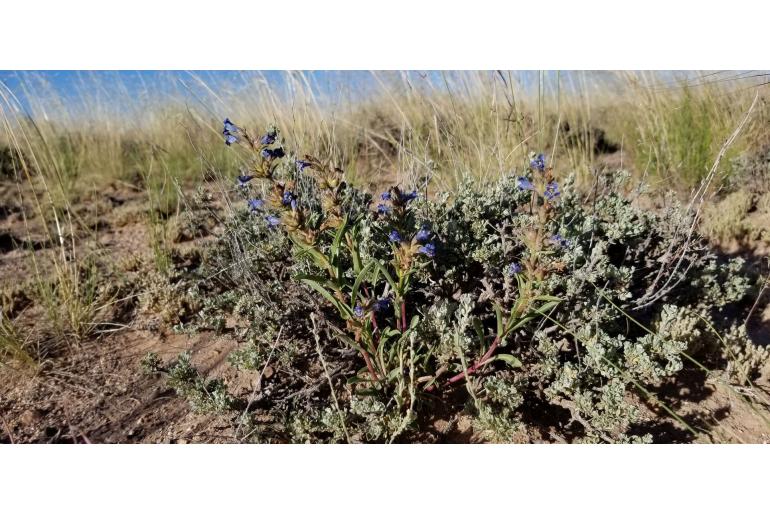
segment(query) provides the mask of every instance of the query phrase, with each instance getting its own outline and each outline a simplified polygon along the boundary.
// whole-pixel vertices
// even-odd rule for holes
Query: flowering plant
[[[426,298],[418,293],[430,279],[435,259],[440,259],[440,237],[432,232],[429,222],[418,222],[419,191],[393,186],[379,196],[376,206],[371,207],[371,197],[358,195],[348,186],[341,168],[309,155],[295,160],[289,176],[277,164],[285,155],[277,129],[271,128],[261,137],[252,137],[246,130],[225,119],[223,133],[227,145],[242,145],[250,156],[249,172],[237,178],[239,187],[247,188],[253,178],[265,181],[270,189],[267,199],[249,198],[246,205],[251,212],[261,214],[269,226],[283,229],[299,255],[309,257],[315,268],[314,273],[301,273],[294,276],[336,309],[343,328],[329,322],[339,338],[358,351],[365,365],[352,381],[365,384],[376,391],[394,388],[402,394],[396,397],[404,401],[409,390],[413,399],[417,385],[427,393],[458,382],[489,364],[506,337],[554,307],[560,299],[541,292],[542,281],[547,271],[538,260],[547,236],[543,233],[527,234],[530,248],[522,265],[510,264],[518,285],[513,301],[493,304],[496,328],[490,345],[483,331],[479,331],[479,347],[485,350],[467,367],[458,362],[449,367],[435,367],[433,342],[422,339],[418,330],[422,312],[427,311]],[[543,196],[532,195],[532,209],[540,213],[544,225],[550,220],[551,204],[558,195],[550,185]],[[363,251],[364,231],[373,240],[386,241],[389,252],[385,255]],[[454,373],[446,380],[441,376],[455,368]],[[312,187],[302,189],[298,184],[312,182]],[[512,356],[505,356],[510,364],[518,361]],[[537,161],[533,159],[533,169],[537,169]]]
[[[663,215],[636,208],[621,192],[623,173],[598,177],[595,197],[583,198],[568,178],[558,180],[545,155],[533,155],[526,172],[506,175],[493,185],[466,184],[455,192],[442,192],[428,200],[426,192],[395,186],[374,197],[348,184],[343,171],[331,162],[284,151],[279,131],[272,128],[258,138],[226,119],[223,132],[226,144],[245,150],[245,167],[236,182],[246,206],[229,221],[235,241],[222,241],[224,250],[239,249],[245,241],[261,254],[251,272],[263,282],[235,305],[256,315],[249,321],[269,336],[287,325],[300,330],[298,347],[322,335],[316,326],[299,320],[310,309],[326,330],[325,351],[341,353],[337,367],[347,379],[347,392],[335,418],[308,409],[285,430],[302,440],[331,432],[337,440],[354,426],[370,440],[392,439],[431,416],[430,404],[452,400],[462,384],[467,387],[467,403],[475,424],[494,439],[507,440],[523,425],[557,417],[565,439],[588,441],[638,441],[629,435],[639,417],[630,396],[649,394],[649,386],[679,373],[685,351],[711,364],[720,364],[720,353],[688,335],[686,328],[720,325],[722,307],[740,302],[751,288],[739,259],[718,266],[717,258],[689,238],[692,216],[673,204]],[[727,327],[731,354],[742,356],[733,368],[749,379],[763,359],[744,332]],[[271,359],[264,353],[239,351],[234,361],[261,368]],[[292,367],[300,355],[294,346],[282,361]],[[288,285],[278,272],[288,266],[296,279]],[[280,394],[273,400],[275,408],[284,409]],[[230,268],[233,260],[220,262],[219,270]],[[313,298],[312,308],[295,298]]]

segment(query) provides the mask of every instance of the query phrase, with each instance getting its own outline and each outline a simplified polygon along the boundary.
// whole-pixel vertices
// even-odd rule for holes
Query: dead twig
[[[758,306],[765,292],[770,284],[770,273],[769,273],[765,280],[763,285],[758,294],[744,321],[744,326],[747,326],[749,321],[753,315],[754,312]]]
[[[9,426],[8,425],[6,420],[1,414],[0,417],[0,421],[1,419],[5,430],[8,435],[11,444],[15,444],[15,441],[12,433]]]
[[[315,315],[311,313],[310,317],[313,329],[313,334],[315,342],[316,350],[330,388],[331,395],[336,409],[339,416],[341,425],[346,438],[347,443],[351,443],[350,437],[346,427],[344,415],[340,407],[334,388],[331,375],[329,373],[327,365],[322,353]]]

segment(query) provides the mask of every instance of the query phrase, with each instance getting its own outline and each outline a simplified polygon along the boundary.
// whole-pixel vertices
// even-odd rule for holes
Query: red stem
[[[369,357],[367,353],[362,347],[361,352],[369,372],[371,376],[374,381],[379,381],[379,378],[376,373]],[[360,343],[360,335],[357,335],[356,340],[357,343]]]
[[[369,372],[372,377],[373,381],[379,381],[379,378],[374,370],[373,366],[370,359],[368,355],[365,351],[362,351],[362,355],[364,359]]]
[[[474,373],[482,367],[489,359],[499,345],[501,338],[497,336],[485,354],[475,363],[464,371],[457,374],[448,379],[443,386],[447,386],[459,381]],[[434,384],[425,389],[429,392],[434,390],[436,385]]]
[[[404,300],[401,304],[401,329],[402,331],[406,331],[407,326],[406,321],[406,303]]]
[[[372,334],[374,345],[375,350],[378,348],[379,344],[379,338],[376,333],[378,332],[378,326],[376,321],[376,317],[374,312],[373,311],[370,315],[370,319],[372,324],[373,330]]]

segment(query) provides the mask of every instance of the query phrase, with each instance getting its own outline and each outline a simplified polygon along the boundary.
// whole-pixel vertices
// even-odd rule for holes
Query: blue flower
[[[415,190],[411,191],[413,192],[405,193],[401,194],[400,198],[401,202],[405,204],[411,201],[416,199],[418,196],[418,192]]]
[[[260,199],[251,199],[248,202],[249,211],[254,212],[260,209],[264,206],[264,201]]]
[[[265,217],[265,219],[270,227],[275,227],[279,225],[280,224],[280,220],[278,217],[271,215]]]
[[[390,242],[392,242],[396,243],[401,241],[401,237],[397,230],[393,230],[389,233],[388,237]]]
[[[381,200],[386,201],[388,201],[392,199],[391,194],[388,190],[380,195]]]
[[[288,190],[286,190],[283,194],[282,199],[282,203],[284,206],[288,206],[292,204],[296,197],[292,191]]]
[[[302,160],[297,160],[295,161],[297,169],[300,172],[304,171],[304,169],[310,166],[310,162]]]
[[[377,205],[377,210],[381,215],[385,215],[387,214],[391,211],[391,207],[381,203]]]
[[[428,243],[428,244],[421,246],[418,248],[418,252],[423,254],[432,259],[435,255],[435,245],[431,243]]]
[[[223,123],[223,135],[226,135],[239,132],[239,128],[230,121],[229,118],[226,118]]]
[[[424,243],[428,241],[430,239],[431,235],[430,231],[428,230],[427,226],[421,226],[423,227],[419,230],[415,236],[416,241],[419,243]]]
[[[245,187],[249,181],[250,181],[255,177],[251,175],[241,175],[237,177],[237,182],[239,187]]]
[[[223,129],[222,133],[225,138],[225,144],[229,146],[238,141],[238,138],[234,134],[239,132],[238,127],[233,124],[227,117],[223,123]]]
[[[269,145],[275,142],[275,138],[276,134],[273,132],[269,132],[261,137],[260,142],[263,145]]]
[[[297,204],[298,206],[296,199],[292,199],[290,205],[292,210],[295,211],[297,210]]]
[[[568,247],[570,245],[570,241],[567,239],[557,234],[550,237],[551,242],[564,248]]]
[[[261,152],[261,156],[265,159],[273,159],[280,158],[284,157],[285,153],[283,148],[279,147],[275,149],[263,149]]]
[[[544,196],[549,200],[553,200],[556,197],[560,196],[559,185],[554,181],[552,181],[547,184],[544,192]]]
[[[390,299],[388,298],[381,298],[376,301],[373,306],[373,310],[376,312],[382,312],[388,310],[390,307]]]
[[[364,309],[359,305],[356,305],[353,311],[354,311],[355,316],[359,318],[363,317],[364,313]]]
[[[507,275],[514,275],[519,273],[523,270],[520,264],[514,262],[514,263],[509,264],[506,270]]]
[[[525,177],[519,177],[517,180],[517,187],[521,190],[534,190],[534,187],[532,183]]]
[[[541,153],[536,156],[535,158],[530,161],[530,167],[535,170],[541,171],[541,172],[545,170],[545,156]]]

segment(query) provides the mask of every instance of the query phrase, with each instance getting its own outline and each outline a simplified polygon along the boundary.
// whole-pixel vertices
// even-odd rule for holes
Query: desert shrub
[[[245,206],[233,212],[206,265],[218,270],[215,290],[201,316],[210,320],[233,313],[248,321],[244,346],[230,357],[236,366],[258,370],[271,362],[281,333],[291,334],[292,346],[281,344],[282,366],[319,374],[311,338],[324,330],[323,346],[347,381],[343,384],[328,377],[343,403],[292,403],[292,416],[284,416],[281,438],[302,441],[387,441],[410,438],[431,417],[432,407],[461,391],[467,392],[466,410],[489,440],[508,441],[524,426],[560,419],[560,438],[586,442],[649,441],[649,436],[629,436],[640,415],[634,399],[653,396],[651,389],[677,374],[696,355],[706,363],[722,367],[730,358],[712,345],[700,327],[716,328],[730,335],[738,331],[730,322],[753,286],[742,260],[724,260],[709,252],[691,229],[694,217],[669,196],[661,213],[637,207],[622,194],[626,174],[606,174],[589,197],[577,191],[570,176],[560,182],[542,155],[533,155],[527,169],[486,187],[467,182],[454,193],[442,193],[429,200],[423,192],[393,186],[376,198],[347,184],[343,170],[311,156],[289,159],[276,128],[257,138],[226,120],[224,130],[225,142],[239,149],[246,171],[236,181]],[[764,357],[743,332],[727,339],[739,373],[749,377]],[[286,399],[299,395],[277,387],[274,398],[260,397],[271,407],[286,410]],[[316,313],[323,327],[310,329],[307,313]]]
[[[220,379],[214,379],[208,380],[192,365],[190,352],[183,352],[169,365],[165,366],[155,352],[146,354],[141,363],[143,370],[147,373],[165,373],[168,377],[168,384],[181,396],[187,399],[194,411],[202,413],[225,412],[236,406],[237,402],[230,394],[225,383]]]

